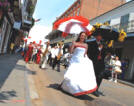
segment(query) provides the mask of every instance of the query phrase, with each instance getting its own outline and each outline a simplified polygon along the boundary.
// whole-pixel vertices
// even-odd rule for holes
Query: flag
[[[38,20],[33,20],[36,22],[40,21],[42,19],[36,19]]]

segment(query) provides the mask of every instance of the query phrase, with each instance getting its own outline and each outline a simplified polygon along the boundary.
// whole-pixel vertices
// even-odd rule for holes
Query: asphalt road
[[[91,94],[82,96],[80,97],[73,97],[61,91],[57,90],[57,86],[62,82],[65,70],[63,67],[61,72],[57,72],[57,71],[51,69],[51,67],[46,68],[48,69],[43,70],[38,68],[38,65],[31,65],[32,69],[30,70],[34,70],[37,72],[38,78],[43,85],[41,88],[37,88],[44,91],[43,92],[41,95],[43,94],[43,100],[42,98],[43,106],[134,106],[134,88],[129,86],[118,83],[110,82],[104,79],[99,90],[100,91],[104,94],[99,97],[96,97]],[[39,85],[39,81],[37,85],[38,87]],[[42,79],[40,78],[43,77]]]

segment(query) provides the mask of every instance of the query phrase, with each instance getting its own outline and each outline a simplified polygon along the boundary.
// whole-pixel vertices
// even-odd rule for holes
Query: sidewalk
[[[118,82],[129,86],[134,87],[134,84],[123,80],[118,79]]]
[[[25,62],[22,60],[21,56],[17,54],[15,55],[7,55],[9,54],[1,56],[0,57],[0,106],[31,106],[31,104],[29,96],[29,91],[27,79],[27,70],[25,66]]]

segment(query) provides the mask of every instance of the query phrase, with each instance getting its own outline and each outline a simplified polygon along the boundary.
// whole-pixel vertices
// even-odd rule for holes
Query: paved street
[[[134,30],[134,0],[0,0],[0,106],[134,106]],[[69,62],[72,66],[72,71],[68,74],[71,79],[71,75],[77,77],[76,79],[72,78],[72,81],[80,83],[77,90],[83,87],[87,88],[92,86],[87,82],[89,81],[94,85],[92,72],[87,72],[89,71],[84,69],[91,69],[93,63],[86,57],[88,56],[95,64],[96,71],[102,71],[103,66],[112,71],[111,77],[115,77],[117,80],[117,74],[121,73],[117,82],[117,83],[104,79],[99,89],[100,96],[98,97],[92,94],[83,95],[76,97],[60,89],[59,86],[64,80],[64,75],[66,70],[62,65],[60,73],[54,70],[48,65],[45,66],[46,61],[52,62],[53,66],[58,66],[58,71],[60,63],[67,65]],[[98,78],[97,83],[101,80]],[[96,72],[94,73],[98,74],[100,73]]]
[[[116,85],[114,82],[110,82],[106,80],[103,80],[103,82],[100,89],[99,89],[104,95],[99,97],[99,98],[96,97],[91,94],[83,96],[79,98],[76,98],[62,92],[56,89],[59,83],[60,84],[63,79],[63,75],[65,71],[62,70],[60,73],[53,70],[49,67],[47,68],[49,69],[43,70],[40,69],[39,70],[38,65],[29,64],[31,65],[28,65],[30,69],[36,72],[37,72],[37,76],[34,76],[34,80],[36,85],[37,93],[39,94],[40,98],[38,98],[38,103],[43,101],[43,105],[40,106],[76,106],[74,105],[81,106],[134,106],[134,101],[133,103],[134,97],[134,88],[133,88],[129,86],[118,83]],[[37,101],[36,99],[35,103],[35,105]]]
[[[134,88],[132,87],[130,87],[126,85],[118,83],[116,84],[112,82],[106,81],[107,80],[103,81],[102,85],[101,86],[100,91],[104,92],[104,95],[107,95],[102,98],[110,99],[118,101],[118,102],[126,105],[127,106],[134,106],[134,101],[133,103],[134,97]]]
[[[5,56],[0,56],[0,106],[76,106],[74,105],[81,106],[133,106],[134,104],[133,99],[134,101],[134,88],[123,84],[117,83],[116,85],[114,82],[110,82],[106,80],[103,80],[103,82],[99,90],[105,94],[98,98],[94,96],[91,94],[82,96],[78,98],[73,97],[65,93],[58,90],[57,89],[58,84],[62,83],[64,73],[65,71],[63,67],[61,72],[59,72],[52,70],[50,66],[45,70],[40,69],[39,70],[38,65],[31,63],[33,64],[28,64],[26,65],[25,63],[19,55],[3,55]],[[32,102],[33,104],[30,103]]]

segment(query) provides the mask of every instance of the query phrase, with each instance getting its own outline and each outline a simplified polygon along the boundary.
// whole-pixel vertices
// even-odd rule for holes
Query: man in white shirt
[[[55,52],[57,47],[55,46],[51,48],[50,53],[51,54],[50,63],[49,65],[52,66],[55,58]]]
[[[61,57],[63,54],[62,43],[61,45],[60,43],[58,48],[56,48],[55,53],[55,57],[52,68],[55,69],[55,66],[57,66],[57,71],[60,72],[60,61]]]

